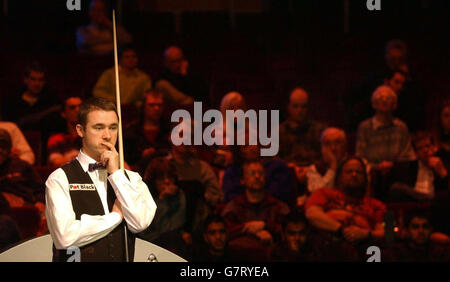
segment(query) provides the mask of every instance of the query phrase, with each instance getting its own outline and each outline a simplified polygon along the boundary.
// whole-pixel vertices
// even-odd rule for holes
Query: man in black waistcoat
[[[82,104],[79,111],[79,123],[76,127],[77,133],[82,138],[82,147],[77,157],[52,173],[46,183],[46,213],[49,230],[53,240],[53,261],[79,260],[74,255],[73,249],[79,248],[80,252],[79,261],[126,261],[125,239],[127,238],[129,261],[133,261],[134,253],[135,234],[147,228],[155,215],[156,205],[146,185],[138,173],[119,169],[119,155],[115,148],[118,134],[118,114],[114,104],[101,98],[91,98]],[[124,230],[125,222],[128,228],[126,237]]]

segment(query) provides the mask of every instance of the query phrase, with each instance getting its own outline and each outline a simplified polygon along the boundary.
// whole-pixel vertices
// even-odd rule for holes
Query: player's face
[[[78,135],[82,138],[83,142],[83,152],[91,157],[96,160],[100,159],[100,155],[108,148],[101,143],[105,141],[110,143],[114,146],[116,144],[118,131],[118,117],[114,111],[95,110],[88,113],[87,116],[86,126],[84,127],[78,123],[77,127],[77,131]]]

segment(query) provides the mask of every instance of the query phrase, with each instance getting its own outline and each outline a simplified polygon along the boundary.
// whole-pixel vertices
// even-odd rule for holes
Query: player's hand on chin
[[[110,143],[106,141],[104,141],[100,143],[106,147],[107,147],[107,151],[106,149],[101,155],[100,160],[106,168],[109,174],[112,174],[119,169],[119,155],[117,151],[114,146]]]

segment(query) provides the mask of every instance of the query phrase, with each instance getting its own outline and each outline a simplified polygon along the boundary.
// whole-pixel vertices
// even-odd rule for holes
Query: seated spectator
[[[282,240],[275,245],[270,254],[270,261],[283,262],[296,262],[311,261],[312,259],[311,246],[308,237],[308,223],[303,214],[296,210],[288,214],[283,220],[282,226],[283,230],[282,236]]]
[[[35,62],[34,62],[26,68],[23,80],[25,87],[2,101],[2,112],[4,120],[14,122],[23,130],[39,130],[42,132],[47,132],[49,124],[41,122],[50,115],[57,115],[57,113],[60,108],[60,103],[58,97],[46,85],[46,72],[42,66]]]
[[[345,132],[339,128],[329,127],[323,131],[320,139],[321,143],[321,147],[322,159],[309,167],[307,173],[307,187],[309,192],[312,193],[316,190],[322,188],[331,188],[335,187],[334,182],[337,167],[340,161],[346,157],[347,153],[347,141]]]
[[[314,227],[315,233],[313,237],[314,252],[319,260],[330,261],[356,261],[361,259],[363,254],[369,244],[373,244],[373,240],[380,240],[384,238],[384,215],[386,211],[386,207],[382,202],[367,196],[367,189],[368,179],[364,162],[360,158],[354,157],[349,157],[342,162],[339,166],[336,173],[336,188],[332,189],[318,189],[307,200],[305,206],[305,214],[310,224]]]
[[[126,105],[134,105],[138,107],[142,100],[145,91],[151,88],[151,80],[149,76],[138,68],[138,57],[134,48],[130,46],[125,46],[120,50],[119,57],[119,79],[121,104]],[[95,96],[104,98],[114,102],[116,101],[116,87],[115,68],[111,67],[103,72],[96,83],[93,89],[93,95]]]
[[[450,99],[443,102],[440,109],[439,114],[439,123],[438,121],[439,126],[435,132],[436,145],[438,146],[438,152],[435,154],[442,159],[448,171],[450,170]]]
[[[412,143],[419,160],[407,162],[397,163],[393,170],[393,183],[390,188],[390,199],[393,201],[412,201],[429,200],[433,199],[438,191],[447,191],[449,187],[448,176],[448,172],[441,159],[435,155],[436,149],[433,143],[431,134],[424,132],[417,132],[412,139]]]
[[[396,116],[406,124],[411,132],[418,130],[423,130],[425,125],[424,122],[426,96],[421,86],[417,83],[411,70],[411,66],[408,61],[408,47],[404,41],[396,39],[387,42],[385,49],[385,58],[384,65],[374,72],[366,76],[358,87],[345,99],[344,103],[349,106],[347,108],[348,118],[348,129],[351,133],[356,128],[358,124],[368,118],[373,114],[371,105],[370,96],[377,87],[382,84],[386,85],[392,88],[398,97],[398,106],[396,112]]]
[[[225,220],[219,215],[211,215],[204,221],[203,234],[203,241],[193,245],[190,261],[195,262],[234,262],[239,261],[240,258],[229,247],[229,235],[226,226]]]
[[[364,158],[368,161],[372,168],[379,171],[383,175],[389,173],[393,166],[394,162],[408,161],[415,160],[416,156],[411,145],[408,128],[399,118],[394,118],[393,114],[397,106],[397,95],[388,86],[380,86],[373,92],[372,99],[372,105],[376,112],[373,117],[362,122],[358,127],[356,145],[356,155]]]
[[[385,85],[391,88],[397,95],[398,96],[403,91],[405,82],[406,80],[406,74],[403,72],[399,70],[395,70],[395,71],[390,70],[385,74],[384,81],[383,80],[384,84]]]
[[[76,126],[78,122],[78,113],[82,101],[80,97],[69,97],[65,100],[63,109],[61,112],[59,121],[55,121],[55,126],[53,129],[53,134],[48,138],[47,145],[47,164],[52,166],[59,167],[76,157],[81,147],[81,140],[76,131]]]
[[[398,242],[388,249],[383,251],[383,257],[385,261],[398,262],[450,262],[449,246],[444,244],[437,244],[432,241],[431,238],[433,232],[433,228],[429,216],[423,212],[413,212],[408,215],[406,222],[407,232],[407,237],[405,241]]]
[[[234,250],[239,253],[241,260],[256,261],[267,260],[269,251],[273,244],[280,240],[282,231],[281,223],[283,217],[289,213],[289,207],[283,202],[275,198],[266,192],[265,172],[262,163],[257,161],[253,161],[243,164],[242,183],[245,188],[244,192],[228,203],[222,211],[222,216],[225,218],[230,235],[230,247]]]
[[[24,161],[25,161],[31,165],[33,165],[35,161],[35,156],[33,151],[27,141],[22,132],[16,124],[12,122],[8,122],[0,121],[0,129],[5,130],[8,132],[11,138],[12,145],[11,152],[12,155]]]
[[[260,145],[237,145],[233,147],[233,164],[226,169],[223,176],[222,189],[226,203],[234,199],[245,191],[242,181],[243,173],[242,167],[243,163],[251,161],[258,161],[262,163],[265,170],[265,175],[266,191],[274,197],[290,205],[294,194],[291,181],[290,173],[288,168],[284,162],[273,158],[260,157]],[[248,130],[246,134],[248,141]],[[247,140],[245,144],[250,144]]]
[[[97,55],[106,55],[112,53],[114,49],[113,34],[113,22],[108,18],[106,4],[104,0],[94,0],[90,2],[89,11],[90,25],[79,27],[76,32],[76,45],[79,52]],[[132,42],[132,36],[121,26],[116,24],[117,40],[118,47]]]
[[[448,220],[450,217],[450,208],[449,210],[450,202],[450,192],[448,189],[446,193],[442,193],[431,202],[430,209],[432,223],[435,232],[431,236],[431,240],[438,243],[445,244],[450,244],[450,221]]]
[[[223,174],[224,170],[223,169],[229,166],[233,163],[233,155],[232,146],[228,145],[226,138],[226,118],[223,119],[223,124],[215,130],[219,130],[223,132],[224,141],[224,145],[218,146],[215,152],[215,157],[212,164],[221,169],[220,178],[221,179],[220,183],[222,183]],[[228,93],[222,97],[220,105],[220,110],[222,117],[226,117],[226,111],[230,110],[234,111],[239,110],[247,111],[245,99],[240,93],[232,91]]]
[[[142,107],[139,120],[128,125],[124,130],[125,134],[124,133],[125,158],[130,165],[135,167],[136,170],[143,172],[150,159],[156,154],[164,152],[168,152],[170,148],[168,123],[162,121],[162,117],[164,109],[164,101],[161,93],[155,90],[148,90],[144,93]]]
[[[171,151],[169,158],[175,167],[179,180],[184,181],[197,180],[204,186],[204,198],[209,205],[213,206],[222,201],[223,197],[222,191],[218,185],[217,177],[209,164],[199,159],[196,154],[196,150],[194,146],[184,145],[177,146],[173,145]]]
[[[306,185],[306,174],[308,167],[316,161],[320,159],[320,134],[325,129],[325,125],[312,119],[308,114],[309,99],[308,94],[303,88],[296,88],[290,93],[289,102],[287,107],[288,117],[280,126],[279,132],[280,140],[279,152],[278,156],[287,163],[291,167],[295,169],[297,177],[300,183]]]
[[[151,190],[151,194],[154,196],[156,204],[158,208],[154,218],[150,226],[144,232],[140,233],[140,237],[151,242],[153,242],[158,239],[163,233],[170,232],[177,232],[183,230],[186,222],[186,200],[184,192],[179,186],[175,169],[166,158],[161,157],[151,160],[148,167],[144,178]]]
[[[321,139],[321,145],[322,159],[309,167],[307,174],[307,184],[308,192],[312,193],[318,189],[323,188],[335,188],[335,177],[338,164],[347,157],[347,140],[346,133],[341,129],[333,127],[329,127],[322,132]],[[368,178],[369,186],[370,188],[370,165],[363,159],[366,166],[366,171]],[[300,196],[297,200],[297,205],[302,207],[302,203],[306,200],[304,196]]]
[[[15,221],[9,216],[4,214],[0,214],[0,253],[4,251],[15,244],[16,243],[20,242],[21,238],[20,231]]]
[[[0,191],[6,200],[11,208],[22,207],[26,205],[34,205],[39,211],[43,218],[45,209],[44,198],[44,185],[37,173],[33,168],[33,167],[24,161],[10,155],[11,151],[11,138],[9,134],[6,130],[0,129]]]
[[[169,46],[164,53],[164,69],[155,83],[155,88],[159,90],[164,94],[164,98],[167,104],[180,105],[190,105],[195,101],[202,102],[209,106],[209,90],[205,81],[198,76],[192,73],[189,69],[189,63],[185,57],[183,52],[178,46]]]
[[[215,210],[217,205],[223,201],[223,194],[220,188],[216,174],[209,164],[199,158],[197,154],[197,148],[193,145],[182,145],[172,145],[168,158],[173,166],[185,192],[187,205],[187,230],[191,231],[194,237],[200,237],[201,223],[205,220],[207,216]],[[178,134],[193,130],[193,122],[189,125],[184,121],[172,130],[180,130]]]

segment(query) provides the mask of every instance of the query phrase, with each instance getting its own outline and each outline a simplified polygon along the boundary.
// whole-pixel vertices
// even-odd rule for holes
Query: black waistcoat
[[[109,262],[114,261],[126,261],[125,256],[125,242],[124,229],[125,219],[120,224],[107,235],[100,239],[80,248],[81,257],[80,262],[103,261]],[[96,189],[92,190],[84,189],[71,189],[70,194],[72,205],[76,216],[76,220],[80,220],[82,214],[95,215],[103,215],[105,214],[100,197]],[[69,184],[94,184],[88,173],[83,170],[78,160],[74,159],[73,161],[67,164],[62,167],[68,179]],[[53,244],[53,261],[62,262],[66,262],[73,254],[71,253],[67,254],[67,250],[57,250]],[[129,261],[133,261],[134,257],[135,235],[127,229]],[[111,185],[108,180],[107,185],[107,201],[110,213],[111,212],[116,196]]]

